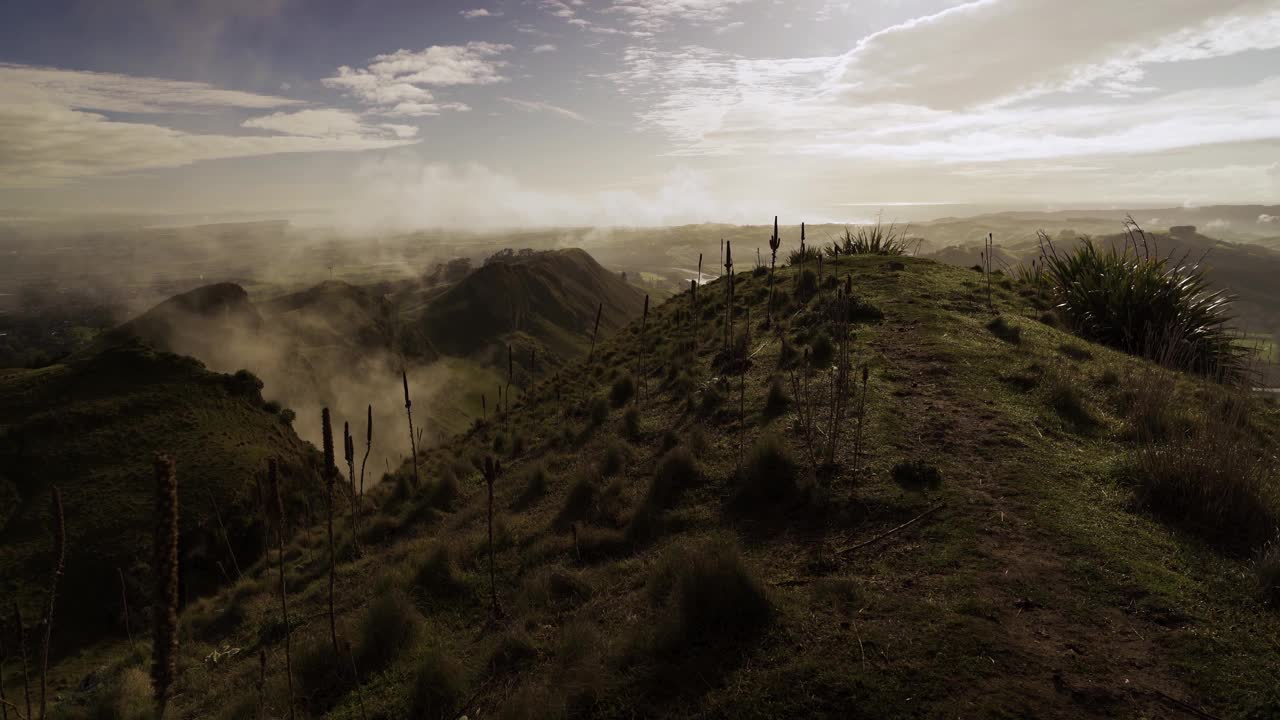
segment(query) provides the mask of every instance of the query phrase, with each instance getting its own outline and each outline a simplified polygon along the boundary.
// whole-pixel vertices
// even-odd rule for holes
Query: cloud
[[[677,21],[697,25],[717,23],[725,18],[734,8],[752,2],[752,0],[615,0],[604,12],[617,14],[626,18],[630,25],[649,31],[660,31]]]
[[[391,127],[362,124],[342,111],[312,110],[276,113],[243,122],[245,127],[282,133],[268,136],[189,133],[156,124],[115,120],[80,108],[143,113],[256,109],[295,104],[288,99],[219,90],[203,84],[40,68],[35,75],[22,66],[0,67],[0,95],[7,100],[0,105],[0,187],[49,187],[86,177],[182,166],[205,160],[301,152],[354,151],[389,148],[415,142]],[[85,89],[86,78],[101,75],[102,82]],[[165,87],[174,90],[168,97],[161,90]],[[322,130],[326,121],[331,131]]]
[[[503,13],[499,11],[493,12],[483,8],[476,9],[471,9],[460,11],[460,15],[467,19],[474,19],[490,17],[501,17]]]
[[[719,192],[709,177],[683,167],[656,178],[643,190],[556,191],[524,182],[508,173],[478,164],[420,164],[390,159],[366,165],[352,184],[352,194],[343,202],[339,228],[360,233],[427,228],[465,228],[471,230],[492,230],[522,227],[655,226],[705,222],[712,219],[741,222],[758,217],[761,198]]]
[[[389,124],[372,125],[365,122],[359,114],[345,110],[331,109],[309,109],[291,113],[279,112],[269,115],[252,118],[243,122],[241,127],[267,130],[289,135],[316,138],[347,139],[375,139],[389,137],[408,139],[418,136],[418,128],[413,126]]]
[[[549,44],[544,44],[538,45],[532,48],[532,53],[543,53],[556,52],[558,48],[556,45],[548,43]]]
[[[112,73],[69,70],[45,67],[0,63],[0,93],[7,96],[21,92],[34,92],[49,102],[72,108],[125,113],[207,113],[227,108],[266,109],[300,104],[300,101],[276,96],[220,89],[204,83],[134,76]]]
[[[1211,3],[1204,0],[1166,0],[1155,7],[1150,3],[1115,3],[1108,0],[979,0],[900,24],[867,36],[843,57],[833,86],[851,101],[900,103],[953,109],[1093,86],[1122,92],[1140,90],[1146,64],[1231,55],[1247,50],[1280,47],[1280,9],[1273,0],[1231,0]]]
[[[1192,84],[1181,91],[1139,87],[1149,65],[1219,57],[1280,45],[1280,24],[1274,36],[1264,30],[1280,20],[1275,2],[1208,3],[1174,0],[1150,23],[1122,22],[1132,10],[1126,5],[1120,18],[1112,17],[1113,4],[1090,0],[1060,5],[1042,0],[980,0],[872,34],[843,56],[802,58],[749,58],[695,46],[672,50],[650,45],[627,48],[620,71],[608,75],[623,93],[637,100],[640,125],[665,131],[676,155],[801,155],[921,163],[977,163],[1150,153],[1198,146],[1280,140],[1280,73],[1258,80]],[[1096,25],[1097,33],[1069,33],[1070,43],[1035,34]],[[985,41],[1008,35],[1010,42]],[[1083,26],[1076,13],[1091,18]]]
[[[437,103],[430,87],[447,87],[469,85],[488,85],[506,82],[500,71],[507,63],[496,57],[514,48],[509,45],[473,41],[465,45],[447,46],[432,46],[419,51],[399,50],[393,53],[378,55],[365,68],[339,67],[336,75],[322,80],[324,86],[341,90],[376,112],[401,116],[435,115],[445,110],[464,110],[468,107],[460,103]]]
[[[501,100],[525,112],[538,112],[554,114],[580,122],[588,122],[587,118],[576,112],[548,103],[540,101],[531,101],[507,97],[502,97]]]

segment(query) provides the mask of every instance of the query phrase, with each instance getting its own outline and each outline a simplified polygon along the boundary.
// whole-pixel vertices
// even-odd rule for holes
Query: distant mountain
[[[416,321],[436,347],[449,355],[475,357],[499,363],[505,362],[505,344],[519,336],[527,347],[538,346],[549,360],[564,360],[585,351],[593,331],[597,309],[603,307],[600,323],[601,337],[611,334],[642,313],[645,294],[599,264],[582,249],[567,249],[512,257],[489,262],[431,300]]]

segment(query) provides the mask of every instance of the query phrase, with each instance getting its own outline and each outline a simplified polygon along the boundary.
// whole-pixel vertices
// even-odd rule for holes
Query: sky
[[[859,219],[876,209],[906,205],[1036,207],[1280,203],[1280,0],[385,0],[9,0],[0,6],[0,211],[13,215],[112,213],[250,214],[311,219],[359,228],[653,225],[711,221],[766,222],[775,214],[813,221]]]

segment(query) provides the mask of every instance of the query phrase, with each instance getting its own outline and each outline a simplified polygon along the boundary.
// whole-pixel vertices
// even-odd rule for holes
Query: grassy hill
[[[428,336],[446,353],[457,356],[488,356],[505,365],[505,343],[517,334],[539,345],[546,359],[563,361],[585,353],[589,344],[598,307],[603,307],[600,323],[601,337],[611,334],[641,314],[645,294],[602,267],[583,250],[570,248],[493,261],[474,271],[426,304],[418,321]]]
[[[184,590],[190,598],[205,594],[224,581],[218,562],[234,575],[233,565],[215,520],[212,503],[217,502],[240,560],[247,563],[260,551],[260,535],[251,509],[255,475],[264,471],[268,457],[278,457],[292,485],[301,486],[310,475],[310,447],[301,442],[276,410],[264,405],[254,377],[214,374],[192,359],[126,344],[37,370],[0,370],[0,535],[0,591],[8,601],[19,602],[28,618],[37,618],[51,566],[50,491],[56,485],[63,495],[68,539],[66,573],[58,600],[56,644],[62,648],[77,647],[105,633],[112,634],[122,627],[116,598],[120,592],[116,568],[122,568],[129,584],[130,601],[146,606],[151,530],[147,521],[154,503],[152,461],[158,452],[176,457],[183,494]]]
[[[737,276],[736,353],[722,351],[724,280],[657,307],[644,334],[634,322],[582,362],[536,385],[510,413],[422,454],[418,487],[407,464],[369,500],[360,534],[363,555],[340,552],[336,599],[341,651],[329,644],[324,531],[316,527],[297,533],[283,555],[289,587],[293,701],[301,716],[323,717],[735,717],[1178,717],[1273,717],[1280,709],[1280,617],[1258,588],[1277,561],[1252,563],[1257,531],[1280,516],[1273,465],[1280,415],[1274,402],[1241,396],[1072,337],[1056,327],[1045,298],[997,278],[990,310],[980,274],[926,260],[847,256],[825,265],[828,278],[848,279],[859,302],[851,309],[853,387],[830,464],[809,451],[833,433],[825,414],[831,395],[832,286],[797,288],[794,270],[781,271],[775,323],[768,329],[766,277]],[[184,613],[175,717],[288,717],[284,635],[273,570],[259,563],[244,581]],[[138,700],[140,659],[119,639],[90,646],[53,673],[65,716]],[[1227,500],[1197,501],[1197,484],[1177,486],[1151,462],[1176,455],[1177,444],[1151,444],[1152,427],[1185,427],[1201,434],[1244,412],[1243,438],[1184,455],[1195,473],[1222,464],[1260,479]],[[494,487],[493,574],[499,613],[491,609],[486,489],[479,469],[485,456],[502,460]],[[259,652],[266,654],[265,687],[258,692]]]

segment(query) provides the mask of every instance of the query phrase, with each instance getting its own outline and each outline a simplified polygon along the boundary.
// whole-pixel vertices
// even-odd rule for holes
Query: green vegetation
[[[1199,376],[1176,372],[1038,322],[1044,298],[1012,282],[987,289],[975,273],[916,258],[844,254],[824,260],[824,272],[848,281],[878,318],[862,320],[831,312],[835,288],[786,296],[766,329],[769,278],[739,273],[735,322],[753,318],[751,355],[728,375],[719,352],[726,312],[721,285],[701,289],[702,312],[690,313],[688,293],[651,308],[647,336],[625,331],[600,340],[589,363],[585,351],[498,420],[479,424],[420,455],[421,487],[404,481],[413,471],[405,462],[369,492],[368,525],[384,515],[398,530],[362,554],[340,553],[335,604],[341,636],[353,644],[354,664],[331,646],[326,619],[325,551],[317,525],[299,519],[285,552],[301,710],[333,717],[627,717],[631,716],[816,717],[853,712],[864,717],[1167,717],[1190,705],[1218,717],[1270,717],[1280,711],[1274,539],[1262,530],[1280,512],[1275,469],[1262,462],[1280,438],[1280,411],[1271,400],[1232,394]],[[245,578],[185,612],[172,713],[207,718],[258,706],[258,649],[269,655],[261,703],[272,717],[287,717],[279,606],[269,565],[245,560]],[[853,378],[845,429],[828,458],[813,464],[795,425],[799,412],[827,413],[839,391],[832,370],[784,359],[784,347],[807,348],[825,335],[843,367],[868,370],[870,393]],[[102,691],[83,680],[104,665],[117,678],[130,652],[122,632],[113,631],[50,668],[60,711],[90,706]],[[644,401],[611,413],[609,395],[618,374],[638,356],[645,342]],[[522,451],[512,455],[509,440],[490,494],[478,471],[498,435],[523,438]],[[785,403],[772,399],[783,367],[806,387]],[[776,270],[777,289],[795,290],[799,267]],[[996,316],[1021,333],[1008,343],[988,327]],[[433,487],[452,480],[454,502],[438,504]],[[205,659],[224,646],[242,650],[216,663]],[[6,690],[17,687],[15,671],[6,665]]]

